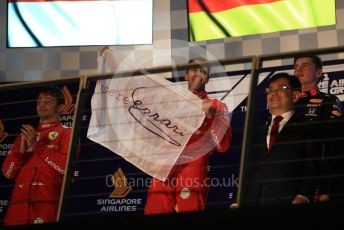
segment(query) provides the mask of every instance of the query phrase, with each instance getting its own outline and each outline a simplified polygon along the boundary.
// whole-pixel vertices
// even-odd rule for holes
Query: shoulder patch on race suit
[[[54,140],[59,134],[59,133],[55,131],[50,131],[52,132],[49,132],[48,136],[49,140]]]
[[[182,188],[182,189],[180,193],[180,197],[183,199],[186,199],[190,197],[191,193],[191,190],[189,188],[186,187]]]
[[[342,115],[338,110],[334,110],[331,112],[334,116],[339,117]]]
[[[319,99],[313,98],[314,99],[310,99],[309,102],[314,103],[320,103],[324,100],[323,99]]]

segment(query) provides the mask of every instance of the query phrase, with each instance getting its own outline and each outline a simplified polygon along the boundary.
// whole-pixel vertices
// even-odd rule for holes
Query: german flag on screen
[[[233,37],[256,34],[307,28],[319,26],[332,25],[336,23],[335,14],[335,0],[188,0],[189,32],[190,41],[198,41],[222,38],[227,37]]]

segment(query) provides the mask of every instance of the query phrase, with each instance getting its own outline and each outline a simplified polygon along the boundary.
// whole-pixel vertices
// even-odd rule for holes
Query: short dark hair
[[[198,61],[199,62],[205,62],[208,60],[206,58],[202,57],[193,57],[195,58],[191,58],[188,62],[189,63],[194,63]]]
[[[296,62],[296,61],[301,58],[310,58],[315,66],[317,70],[318,69],[321,69],[323,66],[321,58],[319,56],[311,54],[305,54],[301,55],[298,55],[294,57],[294,66]]]
[[[59,105],[65,103],[65,100],[64,95],[62,91],[58,86],[54,85],[45,85],[39,88],[41,89],[38,90],[38,94],[42,93],[50,95],[56,97],[58,106]]]
[[[195,58],[191,58],[188,62],[189,64],[191,63],[202,62],[206,62],[207,60],[206,58],[202,57],[193,57]],[[209,77],[210,69],[210,68],[207,64],[206,66],[204,66],[206,69]],[[187,70],[186,68],[186,72],[187,72],[192,68],[188,68]]]
[[[294,91],[300,91],[301,93],[301,85],[300,81],[296,76],[288,74],[289,73],[283,72],[279,72],[281,73],[277,73],[271,76],[268,81],[268,86],[273,82],[277,80],[278,79],[282,78],[287,79],[291,87]]]

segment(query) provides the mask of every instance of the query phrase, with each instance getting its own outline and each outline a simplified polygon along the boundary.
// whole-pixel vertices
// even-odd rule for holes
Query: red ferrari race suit
[[[56,221],[57,211],[65,167],[66,157],[68,152],[71,133],[71,129],[63,126],[58,122],[52,123],[42,123],[35,129],[37,141],[31,152],[20,153],[20,149],[21,135],[18,135],[14,142],[13,146],[3,164],[2,171],[5,177],[9,179],[15,179],[16,181],[6,215],[4,219],[4,225],[17,225],[41,223],[52,222]]]
[[[196,93],[200,98],[212,103],[214,114],[210,119],[205,118],[200,128],[194,132],[180,156],[186,158],[191,155],[199,157],[195,157],[190,161],[175,165],[171,171],[169,178],[164,182],[154,178],[153,177],[147,195],[147,199],[144,211],[145,215],[176,212],[184,212],[204,210],[210,185],[207,170],[208,161],[211,154],[216,150],[219,152],[226,152],[231,144],[232,136],[228,110],[224,103],[215,99],[210,99],[206,93]]]

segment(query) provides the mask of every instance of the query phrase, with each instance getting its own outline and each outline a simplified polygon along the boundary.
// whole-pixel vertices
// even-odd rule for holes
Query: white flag
[[[187,90],[177,86],[165,79],[157,76],[144,75],[134,77],[116,78],[98,81],[91,101],[92,113],[87,136],[90,139],[106,147],[115,153],[121,156],[146,173],[154,177],[163,181],[167,178],[174,164],[175,164],[191,136],[201,125],[205,117],[202,108],[202,100]]]

